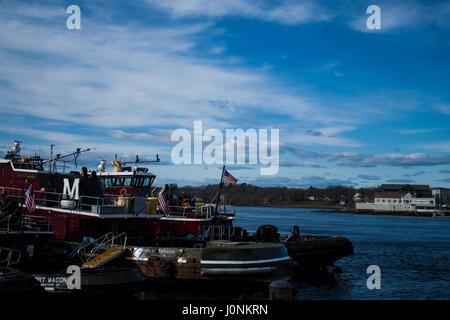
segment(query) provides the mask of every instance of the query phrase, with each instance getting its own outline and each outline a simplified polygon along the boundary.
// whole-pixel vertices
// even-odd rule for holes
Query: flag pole
[[[221,180],[220,180],[218,196],[217,197],[216,204],[215,217],[217,217],[218,208],[220,199],[221,192],[223,188],[223,177],[225,169],[225,164],[222,169]]]
[[[21,220],[23,216],[23,210],[24,200],[24,196],[25,190],[24,192],[25,182],[22,187],[21,200]]]

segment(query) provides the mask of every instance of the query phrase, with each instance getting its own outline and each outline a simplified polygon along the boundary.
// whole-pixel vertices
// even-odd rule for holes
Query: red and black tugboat
[[[77,156],[88,150],[77,149],[74,153],[49,160],[44,160],[39,157],[23,157],[19,156],[20,146],[17,141],[14,147],[0,163],[0,193],[4,199],[4,207],[9,200],[11,208],[16,204],[15,215],[20,216],[22,221],[21,227],[34,226],[44,233],[51,234],[55,240],[80,241],[85,237],[98,237],[109,232],[116,234],[127,233],[129,243],[138,242],[142,244],[151,244],[156,236],[161,237],[171,236],[175,237],[198,236],[206,232],[208,227],[219,224],[230,226],[235,213],[230,210],[217,214],[215,205],[196,202],[181,203],[170,207],[170,214],[164,214],[158,207],[158,199],[153,194],[152,185],[156,176],[149,172],[147,168],[138,168],[124,167],[123,164],[134,163],[156,162],[160,160],[144,161],[122,162],[116,159],[112,161],[113,171],[109,172],[105,171],[105,162],[101,162],[97,171],[90,172],[84,167],[81,172],[60,173],[55,170],[44,170],[47,165],[51,168],[56,167],[51,164],[67,156]],[[11,212],[6,208],[2,211],[4,230],[12,230],[14,223]],[[28,193],[32,193],[34,206],[30,207],[26,205]]]

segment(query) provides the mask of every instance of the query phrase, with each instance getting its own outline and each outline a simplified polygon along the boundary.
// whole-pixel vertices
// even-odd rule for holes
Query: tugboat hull
[[[69,275],[63,272],[57,273],[51,273],[35,274],[34,277],[39,280],[40,284],[46,291],[66,293],[77,293],[78,291],[84,293],[91,292],[89,293],[102,292],[106,289],[111,290],[115,288],[125,288],[139,283],[145,280],[136,269],[132,269],[112,266],[110,267],[101,267],[92,269],[84,268],[81,269],[80,280],[80,289],[69,289],[67,283]]]

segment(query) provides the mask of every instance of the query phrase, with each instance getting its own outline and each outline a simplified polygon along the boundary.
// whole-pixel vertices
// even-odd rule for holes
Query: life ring
[[[126,188],[122,188],[120,191],[120,195],[122,196],[126,196],[128,193]]]
[[[5,194],[5,188],[1,186],[0,187],[0,193]]]

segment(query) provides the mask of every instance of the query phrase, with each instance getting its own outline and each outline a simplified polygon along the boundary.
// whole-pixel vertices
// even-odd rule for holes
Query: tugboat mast
[[[83,150],[81,148],[77,148],[75,152],[68,154],[65,155],[57,154],[55,158],[53,158],[53,149],[55,145],[51,144],[51,159],[47,160],[45,160],[41,163],[44,163],[42,164],[49,163],[49,168],[51,173],[56,171],[56,161],[65,161],[61,159],[63,159],[72,156],[74,157],[75,167],[77,167],[77,159],[80,154],[86,152],[90,151],[92,149],[88,148]]]

